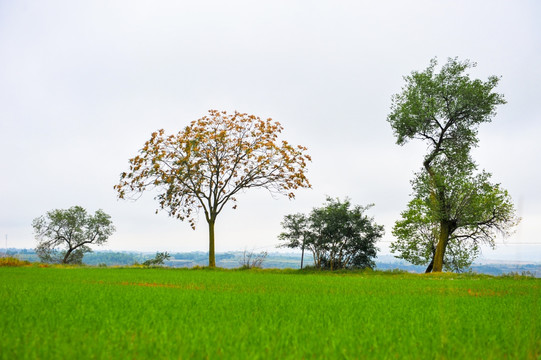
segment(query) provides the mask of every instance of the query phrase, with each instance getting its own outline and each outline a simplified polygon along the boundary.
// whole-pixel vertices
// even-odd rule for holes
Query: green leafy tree
[[[405,78],[406,84],[401,93],[394,95],[391,110],[388,120],[394,131],[398,144],[402,145],[413,139],[422,140],[428,144],[428,152],[423,161],[423,168],[414,181],[414,198],[402,216],[402,220],[397,222],[393,232],[399,240],[391,246],[403,258],[417,264],[429,263],[427,271],[442,271],[445,263],[446,268],[458,270],[468,266],[479,251],[479,243],[483,242],[493,246],[496,232],[507,234],[518,221],[509,194],[499,186],[489,182],[490,174],[485,172],[475,175],[477,166],[471,158],[470,150],[478,144],[477,132],[480,124],[491,121],[495,114],[496,106],[505,103],[503,95],[493,92],[499,81],[498,77],[492,76],[486,81],[472,80],[466,71],[477,65],[466,60],[462,62],[452,58],[436,73],[437,62],[434,58],[424,72],[414,72]]]
[[[115,186],[120,199],[132,196],[138,198],[144,190],[155,189],[158,193],[157,198],[161,209],[167,210],[170,216],[183,220],[187,220],[195,230],[195,213],[202,209],[209,228],[209,267],[215,267],[215,225],[217,217],[227,204],[236,203],[235,195],[251,188],[264,188],[275,194],[282,194],[294,199],[294,190],[310,186],[305,174],[305,167],[310,158],[305,152],[306,148],[302,146],[293,146],[286,141],[279,141],[278,136],[283,129],[281,125],[271,119],[263,120],[256,116],[240,113],[228,114],[224,111],[209,110],[209,115],[195,121],[176,134],[166,136],[163,129],[153,133],[150,140],[146,142],[139,155],[129,160],[130,170],[121,174],[119,184]]]
[[[286,231],[278,235],[280,239],[287,242],[280,246],[292,248],[306,248],[312,252],[315,266],[319,268],[337,269],[348,268],[371,268],[375,266],[373,259],[377,254],[376,241],[382,237],[384,232],[383,226],[377,225],[372,218],[363,213],[374,205],[352,207],[350,200],[340,201],[339,199],[327,198],[326,204],[320,208],[314,208],[308,216],[301,214],[287,215],[282,223]]]
[[[426,172],[421,172],[413,182],[414,198],[409,202],[407,210],[402,213],[402,219],[396,222],[392,232],[397,239],[391,246],[392,251],[399,254],[398,257],[405,259],[416,265],[428,265],[426,272],[433,270],[436,251],[440,236],[441,221],[447,222],[449,231],[443,262],[443,269],[459,272],[468,268],[479,253],[479,245],[484,244],[495,248],[494,238],[499,234],[508,235],[518,220],[515,214],[513,203],[507,191],[501,189],[500,185],[491,183],[489,173],[484,172],[474,175],[458,171],[446,174],[444,179],[439,180],[444,186],[446,192],[438,197],[444,200],[445,208],[434,207],[432,199],[431,179]],[[442,169],[437,173],[444,174]]]
[[[115,229],[112,223],[110,216],[101,210],[97,210],[93,216],[88,214],[86,210],[78,205],[65,210],[58,209],[50,211],[44,216],[34,219],[32,224],[37,242],[36,253],[42,262],[70,264],[81,264],[84,254],[92,251],[89,245],[101,245],[105,243],[110,236],[114,233]]]
[[[298,213],[300,214],[294,214],[286,215],[281,225],[283,228],[289,231],[279,234],[279,239],[282,240],[287,241],[287,244],[281,246],[292,248],[301,248],[301,270],[304,265],[304,253],[306,248],[310,249],[314,257],[314,261],[320,258],[320,253],[314,242],[310,240],[311,233],[308,228],[308,219],[306,215]]]

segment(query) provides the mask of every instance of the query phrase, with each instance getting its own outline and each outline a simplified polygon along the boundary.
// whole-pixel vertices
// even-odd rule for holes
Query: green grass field
[[[293,270],[279,271],[236,270],[54,267],[42,268],[35,266],[0,268],[0,359],[202,359],[206,358],[273,359],[306,359],[311,358],[344,359],[537,359],[541,358],[541,280],[526,277],[506,278],[453,274],[427,275],[376,273],[305,273]]]

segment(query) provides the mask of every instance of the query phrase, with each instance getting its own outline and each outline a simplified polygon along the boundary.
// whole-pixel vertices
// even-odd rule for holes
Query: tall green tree
[[[404,258],[415,261],[431,258],[427,271],[442,272],[449,247],[448,259],[452,253],[457,254],[455,263],[462,267],[477,254],[479,240],[493,245],[495,231],[507,233],[518,221],[510,198],[506,191],[489,182],[490,174],[483,172],[475,176],[477,166],[471,158],[471,149],[478,145],[478,128],[480,124],[490,122],[495,115],[497,106],[505,103],[504,96],[493,91],[500,79],[492,75],[485,81],[471,78],[467,71],[477,65],[467,60],[461,61],[455,58],[447,61],[437,73],[437,59],[432,59],[427,69],[421,72],[415,71],[403,78],[406,83],[401,92],[393,96],[391,110],[388,119],[400,146],[414,139],[424,141],[428,147],[428,153],[424,156],[422,169],[414,181],[414,199],[402,215],[403,219],[395,225],[394,232],[399,240],[394,246],[394,251],[399,251]],[[472,234],[482,234],[482,236],[466,236]],[[474,240],[469,242],[463,239]]]
[[[373,218],[369,217],[364,212],[373,205],[363,206],[357,205],[353,206],[349,200],[341,201],[339,199],[327,198],[325,205],[319,208],[314,208],[308,216],[301,214],[287,215],[282,223],[285,231],[279,235],[280,239],[287,242],[281,246],[292,248],[305,248],[312,252],[315,266],[319,268],[327,268],[331,270],[346,268],[371,268],[375,266],[373,259],[377,254],[376,241],[382,237],[384,232],[383,226],[375,224]]]

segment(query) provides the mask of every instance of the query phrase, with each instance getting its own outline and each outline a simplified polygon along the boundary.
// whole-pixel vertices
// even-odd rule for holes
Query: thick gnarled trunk
[[[435,253],[434,258],[434,262],[432,272],[442,272],[443,268],[443,263],[445,252],[447,245],[450,233],[450,226],[449,222],[445,221],[441,221],[440,226],[440,230],[438,242]]]
[[[74,249],[70,247],[66,252],[64,257],[62,261],[62,264],[67,264],[68,262],[69,257]]]

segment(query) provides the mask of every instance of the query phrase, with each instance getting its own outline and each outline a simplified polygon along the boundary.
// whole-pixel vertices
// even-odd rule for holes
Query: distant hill
[[[481,263],[474,263],[470,270],[475,273],[494,275],[498,276],[511,273],[526,274],[541,278],[541,262],[515,262],[483,259]],[[139,264],[154,257],[156,253],[127,251],[95,251],[84,256],[83,260],[85,264],[94,266],[101,265],[111,266]],[[166,267],[183,267],[206,266],[208,262],[208,252],[186,252],[184,253],[170,253],[171,259],[165,262]],[[262,268],[287,268],[296,269],[300,268],[301,255],[296,253],[268,253],[262,264]],[[424,273],[425,266],[416,266],[390,255],[379,255],[376,260],[376,269],[381,270],[387,270],[398,269],[415,273]],[[244,255],[243,251],[216,253],[216,262],[218,267],[229,268],[237,268],[242,266]],[[35,262],[39,260],[33,249],[18,249],[12,248],[7,250],[7,255],[15,256],[23,260]],[[312,265],[313,261],[310,255],[305,254],[304,265],[308,266]],[[0,256],[6,256],[5,250]],[[253,256],[259,256],[255,252]]]

